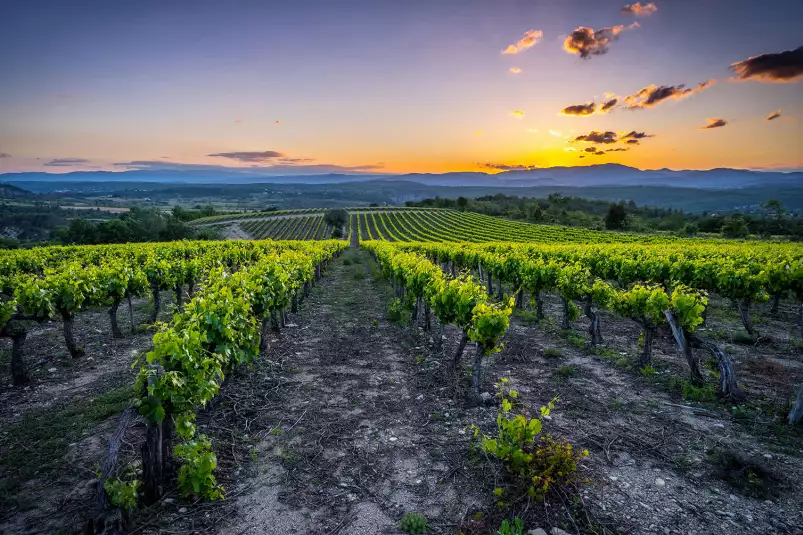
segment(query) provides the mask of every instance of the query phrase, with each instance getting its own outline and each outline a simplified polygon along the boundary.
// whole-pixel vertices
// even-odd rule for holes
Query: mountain
[[[373,181],[412,182],[428,186],[530,187],[653,186],[705,189],[735,189],[759,186],[795,186],[803,184],[803,172],[770,172],[720,168],[708,170],[643,170],[618,164],[602,164],[580,167],[558,167],[505,171],[495,174],[479,172],[454,172],[438,174],[414,173],[397,175],[365,174],[275,175],[260,174],[251,169],[240,171],[229,168],[217,170],[135,170],[118,172],[100,171],[82,171],[58,174],[36,172],[26,173],[9,173],[0,175],[0,181],[21,186],[32,183],[47,183],[51,186],[37,190],[59,191],[59,184],[86,182],[125,182],[179,184],[333,184]]]

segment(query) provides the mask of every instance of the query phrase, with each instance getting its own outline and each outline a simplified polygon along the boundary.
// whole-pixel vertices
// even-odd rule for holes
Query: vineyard
[[[83,530],[94,533],[381,533],[516,534],[514,522],[572,533],[800,533],[802,499],[795,490],[803,472],[803,272],[803,248],[793,243],[686,239],[529,224],[449,209],[349,208],[347,226],[337,230],[327,223],[324,210],[277,211],[197,220],[254,240],[44,248],[0,253],[0,335],[7,340],[8,383],[0,398],[11,409],[2,415],[0,531],[26,533]]]

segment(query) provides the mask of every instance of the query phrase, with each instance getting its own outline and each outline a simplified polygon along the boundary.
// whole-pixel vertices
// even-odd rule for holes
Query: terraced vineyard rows
[[[310,215],[296,215],[278,216],[260,219],[255,219],[240,223],[242,229],[255,239],[296,240],[324,240],[330,235],[331,229],[324,221],[323,212]]]

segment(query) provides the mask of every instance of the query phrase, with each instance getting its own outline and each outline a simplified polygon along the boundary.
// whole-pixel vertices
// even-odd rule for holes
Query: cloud
[[[241,119],[235,119],[235,121],[234,122],[238,124],[242,124],[243,122],[243,120]]]
[[[511,111],[511,116],[518,118],[522,118],[525,114],[525,112],[521,110],[515,110]]]
[[[736,62],[730,65],[730,69],[737,75],[737,79],[742,80],[752,79],[764,82],[791,82],[803,77],[803,45],[794,50],[777,53],[771,53],[754,56],[742,61]]]
[[[590,28],[580,26],[572,32],[566,39],[564,43],[564,50],[569,53],[577,54],[582,58],[587,59],[594,55],[601,55],[607,53],[611,42],[617,39],[622,32],[639,27],[638,21],[628,26],[619,25],[609,28],[604,28],[596,31]]]
[[[632,145],[636,145],[640,144],[638,139],[629,139],[624,142],[627,144]]]
[[[569,106],[565,108],[560,112],[562,115],[573,116],[586,116],[590,115],[594,113],[596,109],[596,104],[592,102],[589,103]]]
[[[724,127],[729,123],[725,119],[717,118],[708,118],[708,124],[698,128],[703,129],[710,129]]]
[[[43,164],[43,166],[54,167],[60,167],[83,166],[86,164],[90,163],[90,161],[85,159],[77,158],[60,158],[58,159],[54,159],[49,162]]]
[[[1,152],[0,153],[0,159],[7,158],[11,158],[11,156],[9,153]]]
[[[552,136],[557,137],[563,137],[563,134],[560,132],[555,130],[551,130],[550,128],[549,132]]]
[[[774,120],[780,117],[781,117],[782,111],[780,110],[776,110],[766,117],[766,120],[769,121]]]
[[[636,109],[651,108],[669,99],[673,99],[678,100],[699,92],[715,84],[715,80],[711,79],[700,83],[695,87],[691,88],[686,88],[684,83],[676,86],[660,86],[650,85],[631,95],[623,98],[627,105],[627,109]]]
[[[384,167],[382,163],[351,166],[343,166],[332,164],[321,164],[301,165],[292,162],[308,162],[313,160],[300,158],[286,158],[284,163],[277,159],[275,165],[257,165],[236,167],[205,164],[193,164],[153,160],[121,162],[114,163],[113,166],[133,170],[189,171],[197,172],[202,171],[210,171],[223,172],[235,175],[258,175],[267,176],[320,174],[337,173],[377,173]]]
[[[621,137],[622,140],[629,139],[642,139],[647,138],[654,137],[654,135],[645,133],[646,132],[640,132],[632,131]]]
[[[613,98],[613,99],[603,102],[599,109],[599,113],[606,113],[615,107],[618,102],[618,98]]]
[[[504,164],[484,163],[480,163],[482,167],[504,171],[522,171],[536,169],[536,166],[531,166],[520,164]]]
[[[281,121],[280,120],[277,120],[273,123],[277,125],[281,124]]]
[[[518,54],[530,48],[539,42],[543,36],[543,32],[536,30],[529,30],[524,33],[523,37],[514,44],[510,45],[501,52],[504,54]]]
[[[522,72],[522,69],[517,67],[511,67],[509,70],[509,72],[514,74],[518,74]]]
[[[628,151],[629,149],[629,147],[619,147],[621,148],[616,148],[606,149],[605,153],[606,152],[613,152]]]
[[[631,5],[626,5],[621,8],[620,12],[626,14],[631,14],[637,17],[646,16],[656,12],[658,7],[653,3],[648,3],[643,5],[638,2]]]
[[[571,141],[574,142],[583,142],[605,144],[609,144],[617,142],[618,138],[616,133],[611,131],[601,132],[593,131],[588,134],[578,136]]]
[[[256,163],[265,162],[277,158],[283,158],[285,154],[275,151],[264,151],[258,152],[230,152],[209,154],[208,157],[221,157],[236,160],[241,162]]]

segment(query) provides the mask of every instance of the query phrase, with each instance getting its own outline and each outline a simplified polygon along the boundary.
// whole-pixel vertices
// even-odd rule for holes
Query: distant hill
[[[0,175],[2,182],[18,185],[45,181],[53,185],[50,191],[58,191],[57,184],[83,182],[120,182],[194,184],[336,184],[372,181],[412,182],[429,186],[465,186],[510,188],[529,187],[653,186],[662,186],[675,188],[734,189],[762,186],[798,186],[803,183],[803,172],[780,172],[756,171],[722,168],[707,170],[644,170],[617,164],[602,164],[580,167],[557,167],[506,171],[496,174],[477,172],[457,172],[437,174],[415,173],[397,175],[373,174],[270,175],[269,168],[258,169],[250,168],[222,168],[218,170],[135,170],[118,172],[96,171],[59,174],[45,173],[11,173]]]
[[[37,197],[37,195],[31,192],[17,186],[3,183],[0,183],[0,199],[27,199]]]

